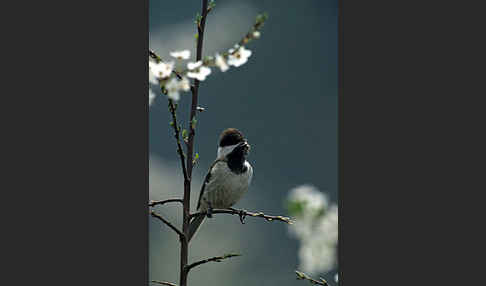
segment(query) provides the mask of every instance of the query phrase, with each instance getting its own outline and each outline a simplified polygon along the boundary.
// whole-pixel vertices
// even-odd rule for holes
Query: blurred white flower
[[[189,59],[190,55],[190,51],[188,50],[181,50],[183,51],[178,51],[170,52],[170,55],[175,58],[180,59],[186,60]]]
[[[150,70],[149,68],[149,83],[154,84],[154,85],[158,84],[158,81],[154,75]]]
[[[180,99],[180,95],[179,91],[181,90],[181,87],[177,79],[173,78],[165,85],[165,89],[167,90],[167,96],[171,99],[175,101],[177,101]]]
[[[313,215],[322,210],[327,208],[329,203],[326,195],[320,191],[315,187],[311,185],[302,185],[295,188],[290,191],[288,198],[289,201],[293,202],[297,202],[301,203],[305,205],[306,212],[311,211]]]
[[[188,79],[186,78],[188,77],[183,77],[181,81],[179,81],[180,88],[185,91],[188,91],[190,88],[190,83]]]
[[[237,50],[231,49],[229,51],[230,55],[228,57],[228,64],[233,66],[238,67],[242,65],[247,62],[248,58],[250,57],[252,53],[251,51],[246,49],[242,46],[241,47],[237,47]]]
[[[258,31],[254,31],[253,33],[253,37],[258,39],[259,38],[260,38],[261,33]]]
[[[229,68],[228,64],[226,62],[222,56],[218,53],[217,53],[215,57],[215,63],[220,69],[223,72],[227,71]]]
[[[210,68],[203,66],[199,68],[200,69],[196,72],[188,72],[187,75],[189,77],[198,79],[200,81],[204,81],[206,78],[211,72]]]
[[[187,64],[187,68],[190,70],[192,70],[196,69],[202,65],[202,61],[198,61],[196,62],[190,62]]]
[[[324,216],[319,220],[316,226],[316,232],[325,234],[324,238],[325,238],[327,243],[337,246],[338,236],[338,209],[337,205],[332,205],[326,212]]]
[[[155,76],[155,77],[160,79],[169,77],[174,67],[174,63],[173,61],[169,62],[162,62],[157,63],[150,61],[149,62],[149,68]]]
[[[336,273],[334,277],[335,282],[338,283],[338,274]]]
[[[327,272],[331,270],[335,267],[336,260],[335,258],[336,254],[336,250],[328,245],[324,244],[317,239],[309,239],[308,241],[302,242],[298,252],[299,262],[299,268],[310,275],[315,275],[321,272]]]
[[[291,190],[288,197],[288,201],[289,211],[294,218],[295,222],[289,226],[289,233],[293,236],[300,240],[300,247],[298,252],[300,268],[311,275],[332,270],[337,265],[338,222],[338,209],[337,205],[333,204],[329,206],[329,201],[325,193],[321,192],[316,188],[310,185],[302,185]]]
[[[188,69],[190,70],[187,74],[187,76],[191,78],[195,78],[201,81],[205,80],[206,78],[211,72],[210,68],[206,67],[207,66],[202,66],[202,61],[199,61],[194,63],[190,62],[187,65]]]
[[[180,81],[175,78],[171,78],[165,85],[165,89],[167,90],[167,96],[171,99],[177,102],[180,98],[180,91],[187,91],[190,89],[190,85],[189,80],[185,77],[183,77]]]
[[[149,88],[149,106],[151,106],[156,96],[154,92]]]

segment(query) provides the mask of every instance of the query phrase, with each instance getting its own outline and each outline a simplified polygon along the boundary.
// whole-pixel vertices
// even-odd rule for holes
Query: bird
[[[253,176],[253,168],[246,158],[249,154],[251,147],[241,132],[235,128],[227,128],[220,134],[216,160],[211,164],[201,188],[197,205],[197,210],[201,212],[206,212],[206,216],[202,215],[196,217],[190,222],[188,236],[188,241],[190,241],[206,217],[212,217],[212,209],[229,209],[240,200],[243,195],[247,192]]]

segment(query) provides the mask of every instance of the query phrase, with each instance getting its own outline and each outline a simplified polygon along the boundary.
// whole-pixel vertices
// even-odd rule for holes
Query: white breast
[[[245,160],[245,165],[247,168],[247,172],[240,174],[235,174],[229,169],[226,162],[219,162],[211,169],[211,177],[208,184],[206,185],[201,202],[201,210],[206,211],[210,203],[214,209],[228,208],[232,206],[241,199],[241,198],[247,191],[252,179],[253,171],[252,166]]]

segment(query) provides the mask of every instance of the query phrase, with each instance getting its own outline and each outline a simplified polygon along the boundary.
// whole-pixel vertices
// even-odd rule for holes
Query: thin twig
[[[149,49],[149,56],[155,60],[158,61],[162,61],[161,57],[156,54],[153,50]]]
[[[181,238],[185,237],[184,233],[182,232],[178,229],[176,227],[161,216],[153,211],[150,211],[151,216],[152,216],[159,219],[160,220],[168,226],[178,234]]]
[[[177,286],[176,284],[168,282],[163,281],[159,281],[153,280],[151,282],[163,285],[173,286]]]
[[[307,280],[311,282],[312,284],[319,285],[329,286],[329,285],[326,280],[325,280],[322,278],[320,278],[320,281],[314,279],[308,276],[304,273],[296,270],[295,272],[297,276],[297,280]]]
[[[268,16],[265,12],[264,14],[262,14],[258,15],[255,23],[251,28],[249,32],[239,41],[237,45],[241,46],[246,44],[253,39],[254,39],[253,33],[256,31],[260,31],[263,26],[265,21],[267,20]]]
[[[183,203],[183,200],[181,199],[169,199],[165,200],[155,201],[151,200],[148,205],[150,207],[152,207],[158,205],[162,205],[166,203],[173,202],[178,202]]]
[[[187,181],[188,179],[188,175],[184,161],[184,155],[180,141],[180,130],[179,126],[177,122],[176,107],[172,99],[168,98],[169,106],[169,110],[171,114],[172,118],[172,124],[174,131],[174,138],[176,139],[177,147],[177,151],[179,155],[181,161],[181,165],[184,177],[184,180]],[[149,56],[153,58],[153,59],[157,61],[162,61],[161,57],[156,54],[153,50],[149,49]],[[181,75],[179,74],[175,71],[172,72],[180,79],[182,79]],[[191,87],[191,90],[193,90],[193,87]]]
[[[186,271],[188,272],[193,268],[202,264],[210,262],[220,262],[224,259],[231,258],[231,257],[242,256],[239,254],[226,254],[222,256],[214,257],[210,258],[195,262],[191,264],[186,267]]]
[[[292,224],[292,220],[290,218],[281,216],[277,216],[265,215],[264,213],[260,212],[249,212],[245,210],[231,209],[213,209],[211,214],[225,214],[238,215],[240,216],[240,220],[242,220],[247,216],[255,217],[259,217],[263,218],[268,221],[280,221],[285,222],[289,224]],[[194,217],[203,215],[207,215],[207,213],[205,212],[197,212],[199,213],[195,213],[191,214],[191,218]]]
[[[184,178],[185,181],[187,181],[189,177],[188,174],[185,163],[184,162],[184,155],[180,141],[180,129],[177,122],[176,109],[172,99],[168,98],[169,104],[169,109],[172,116],[172,124],[174,131],[174,138],[176,139],[177,147],[177,151],[179,155]]]
[[[197,107],[198,103],[198,93],[200,81],[194,78],[194,89],[192,89],[192,99],[190,115],[189,122],[189,134],[187,146],[187,153],[188,157],[187,160],[188,172],[191,177],[193,166],[192,161],[194,142],[195,131],[195,127],[194,120],[196,116]],[[204,35],[205,26],[208,12],[208,0],[202,0],[202,10],[201,12],[202,16],[200,21],[197,26],[198,34],[196,52],[196,62],[202,60],[202,55]]]

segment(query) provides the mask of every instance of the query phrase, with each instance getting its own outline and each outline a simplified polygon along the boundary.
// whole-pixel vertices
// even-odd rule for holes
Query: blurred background
[[[327,194],[332,202],[337,203],[337,95],[338,47],[337,0],[274,1],[254,0],[217,0],[215,9],[208,16],[205,33],[203,55],[210,55],[231,48],[248,30],[254,22],[257,14],[267,12],[269,16],[259,38],[245,47],[253,52],[247,63],[224,73],[213,67],[212,73],[201,85],[199,92],[199,105],[207,109],[198,115],[195,150],[200,156],[198,164],[194,167],[191,200],[191,210],[195,209],[201,183],[210,165],[215,158],[219,134],[224,128],[235,127],[242,131],[252,147],[249,159],[254,169],[254,177],[248,193],[235,207],[275,215],[289,215],[284,204],[290,190],[302,184],[311,184]],[[237,216],[217,215],[206,221],[190,244],[189,260],[193,261],[229,253],[239,253],[243,255],[218,263],[208,263],[192,270],[189,276],[189,285],[308,285],[306,281],[296,281],[294,272],[299,264],[297,253],[299,241],[291,237],[286,224],[279,222],[270,222],[257,218],[248,218],[243,226]],[[149,164],[150,198],[155,200],[182,196],[183,181],[169,118],[166,99],[163,95],[156,98],[149,112]],[[169,51],[191,49],[191,59],[195,59],[195,14],[201,10],[201,1],[149,0],[149,47],[168,60]],[[179,263],[179,248],[178,237],[159,221],[149,217],[149,279],[178,283]],[[155,210],[176,224],[181,225],[179,205],[166,205]],[[183,93],[179,103],[178,118],[186,129],[191,93]],[[333,285],[336,271],[320,274]],[[160,95],[160,91],[154,87],[154,92]]]

